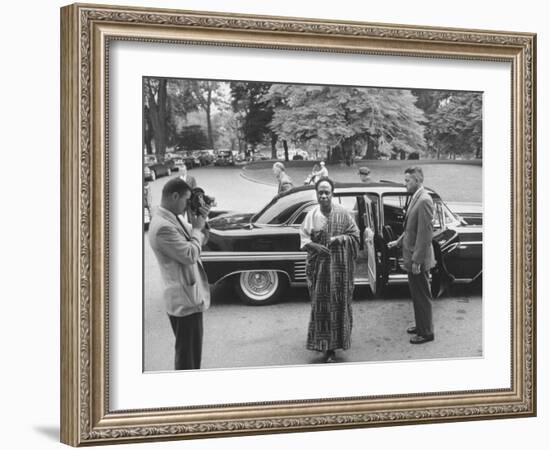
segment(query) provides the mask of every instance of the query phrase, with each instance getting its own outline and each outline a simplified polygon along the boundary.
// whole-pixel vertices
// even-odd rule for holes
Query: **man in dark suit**
[[[163,295],[165,306],[175,337],[175,370],[199,369],[201,364],[203,332],[203,320],[202,313],[210,306],[210,294],[208,280],[200,259],[202,246],[206,240],[205,222],[209,209],[208,205],[201,207],[198,214],[188,212],[190,224],[184,223],[180,216],[188,209],[188,202],[191,195],[191,188],[178,176],[168,181],[163,188],[161,205],[154,214],[149,227],[149,241],[158,262],[163,282]]]
[[[410,167],[405,170],[405,184],[408,192],[412,195],[404,220],[404,232],[397,240],[388,243],[388,248],[398,247],[402,248],[404,266],[408,274],[408,281],[414,308],[415,326],[407,329],[408,333],[416,335],[409,340],[413,344],[420,344],[434,340],[434,335],[432,317],[432,298],[429,280],[429,272],[436,264],[432,245],[433,231],[432,223],[434,207],[431,197],[423,187],[423,173],[421,167]]]

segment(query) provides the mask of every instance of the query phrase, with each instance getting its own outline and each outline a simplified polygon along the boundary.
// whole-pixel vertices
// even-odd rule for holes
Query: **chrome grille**
[[[306,262],[304,261],[298,261],[294,262],[294,281],[297,282],[305,282],[306,280]]]

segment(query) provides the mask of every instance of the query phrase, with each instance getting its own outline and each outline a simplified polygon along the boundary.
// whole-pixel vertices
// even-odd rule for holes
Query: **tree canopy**
[[[456,155],[473,154],[477,158],[481,158],[482,144],[482,97],[480,93],[460,92],[451,94],[430,117],[430,136],[441,151],[450,152]]]
[[[437,157],[452,155],[467,155],[481,157],[482,141],[482,93],[424,89],[420,90],[343,86],[304,85],[258,82],[152,78],[144,78],[143,145],[147,152],[163,156],[168,147],[184,143],[189,149],[210,148],[227,148],[243,150],[248,143],[257,146],[270,146],[273,159],[277,157],[277,147],[283,147],[286,153],[291,145],[304,148],[316,156],[320,153],[329,155],[329,161],[344,160],[350,164],[357,155],[368,160],[383,157],[399,158],[426,155]]]
[[[425,149],[423,114],[414,104],[416,99],[409,90],[371,88],[293,85],[274,84],[266,96],[274,105],[274,115],[270,126],[277,134],[291,141],[303,142],[313,140],[329,147],[348,146],[359,140],[366,141],[368,137],[373,137],[408,153],[415,151],[420,152]]]

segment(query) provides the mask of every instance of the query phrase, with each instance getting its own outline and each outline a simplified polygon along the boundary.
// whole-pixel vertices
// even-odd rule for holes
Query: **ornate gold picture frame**
[[[61,9],[61,394],[61,441],[74,446],[170,439],[188,439],[223,436],[318,430],[532,416],[536,414],[536,107],[536,38],[535,34],[318,20],[74,4]],[[109,197],[110,185],[117,174],[109,164],[109,88],[110,46],[118,40],[173,45],[194,45],[332,53],[465,61],[473,64],[480,61],[505,62],[511,66],[511,116],[509,122],[501,124],[503,131],[511,132],[511,183],[507,187],[511,195],[510,216],[511,277],[510,324],[509,386],[484,389],[402,393],[389,395],[363,395],[323,398],[242,401],[203,405],[183,404],[175,407],[166,405],[133,409],[114,409],[111,404],[113,391],[110,382],[110,330],[117,325],[110,322],[109,288],[113,275],[109,269],[110,245]]]

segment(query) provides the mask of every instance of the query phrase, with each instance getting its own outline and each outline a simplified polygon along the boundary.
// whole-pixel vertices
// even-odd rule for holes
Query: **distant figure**
[[[335,350],[339,349],[346,350],[350,348],[352,325],[352,305],[355,263],[359,247],[359,232],[354,220],[348,211],[343,206],[332,203],[334,186],[333,180],[322,178],[315,184],[318,205],[307,213],[300,229],[301,249],[307,251],[306,270],[307,281],[311,302],[311,314],[307,337],[307,349],[324,352],[324,362],[335,362]]]
[[[273,166],[273,172],[278,181],[278,194],[289,190],[294,187],[291,178],[286,174],[284,165],[280,162],[276,162]]]
[[[359,168],[359,172],[360,179],[362,183],[368,183],[372,182],[372,180],[370,176],[371,171],[370,170],[367,166],[363,166]]]
[[[314,173],[314,175],[316,178],[315,183],[321,178],[323,178],[328,177],[329,173],[328,174],[328,170],[325,166],[325,162],[321,160],[320,164],[320,168],[318,172]]]
[[[197,187],[197,183],[194,177],[188,174],[188,170],[186,165],[184,164],[179,170],[179,178],[186,182],[188,186],[192,189],[196,188]]]
[[[320,170],[320,166],[319,164],[315,164],[312,169],[312,171],[306,178],[304,182],[305,185],[315,184],[318,179],[318,178],[315,174],[319,172]]]
[[[244,154],[246,162],[247,161],[252,161],[253,157],[254,151],[252,144],[247,144]]]

